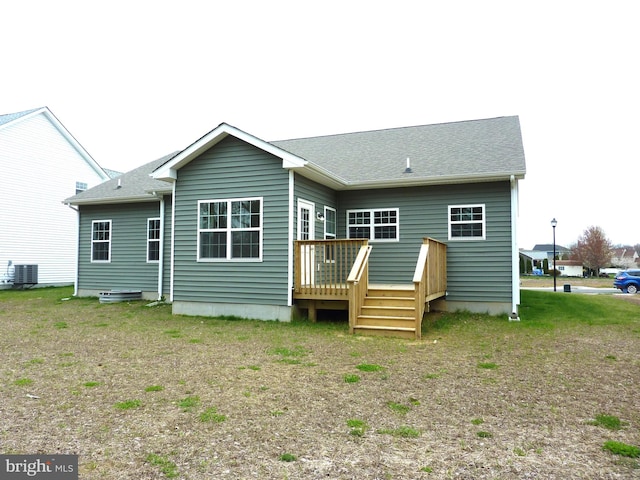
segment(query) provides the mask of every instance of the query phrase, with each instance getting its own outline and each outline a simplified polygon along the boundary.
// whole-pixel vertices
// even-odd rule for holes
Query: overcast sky
[[[640,69],[638,65],[640,41],[637,12],[634,1],[385,1],[175,1],[112,0],[108,2],[61,0],[4,2],[0,19],[3,43],[0,65],[0,114],[47,106],[102,167],[125,171],[185,147],[224,121],[267,141],[310,136],[513,115],[520,116],[528,172],[521,186],[518,240],[521,249],[552,242],[551,218],[557,218],[556,243],[569,246],[592,224],[602,227],[612,243],[640,244],[639,155],[637,141],[640,134]]]

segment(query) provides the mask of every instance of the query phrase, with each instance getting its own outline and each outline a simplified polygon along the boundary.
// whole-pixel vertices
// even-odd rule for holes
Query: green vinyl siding
[[[179,170],[175,193],[174,300],[194,302],[287,305],[288,299],[287,287],[289,200],[289,172],[282,168],[282,160],[233,137],[229,136]],[[262,198],[262,261],[235,261],[197,262],[198,210],[198,201],[250,198]]]
[[[325,186],[312,181],[296,173],[295,178],[294,194],[296,206],[298,199],[306,200],[314,203],[316,213],[324,214],[324,206],[337,208],[336,192]],[[323,223],[319,221],[315,221],[315,240],[323,239],[324,235],[324,227]],[[294,239],[297,232],[297,206],[294,210]]]
[[[147,219],[159,217],[159,202],[121,204],[104,206],[80,206],[79,256],[79,290],[137,289],[147,292],[157,292],[158,284],[158,263],[147,263]],[[111,220],[111,253],[110,262],[100,263],[91,262],[91,247],[92,225],[93,220]]]
[[[369,272],[370,281],[374,283],[411,283],[423,237],[431,237],[447,244],[447,300],[467,302],[511,302],[511,234],[510,187],[508,182],[454,185],[340,192],[338,198],[338,238],[346,238],[346,216],[348,210],[367,208],[399,208],[399,242],[373,242]],[[486,228],[486,240],[448,240],[448,206],[465,204],[485,204]]]

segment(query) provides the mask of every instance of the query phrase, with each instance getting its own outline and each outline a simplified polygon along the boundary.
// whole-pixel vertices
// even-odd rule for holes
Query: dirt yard
[[[615,456],[601,447],[608,440],[640,445],[640,362],[640,323],[616,323],[564,326],[561,318],[532,324],[471,315],[434,319],[421,341],[350,336],[341,322],[296,323],[290,324],[171,316],[169,306],[145,307],[142,303],[102,305],[95,299],[61,300],[60,294],[30,292],[22,298],[0,296],[0,350],[2,354],[0,393],[0,449],[3,454],[78,453],[82,479],[469,479],[640,479],[639,459]],[[612,431],[592,423],[600,413],[620,417],[624,428]]]

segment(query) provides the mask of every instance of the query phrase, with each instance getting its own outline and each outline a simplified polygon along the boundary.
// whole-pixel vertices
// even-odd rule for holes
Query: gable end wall
[[[289,196],[289,172],[283,168],[281,159],[230,136],[179,170],[175,194],[175,222],[174,313],[214,314],[235,314],[243,316],[255,316],[259,310],[250,306],[272,306],[289,308],[287,287]],[[197,262],[198,200],[214,200],[263,196],[263,261],[231,261]],[[222,307],[236,304],[249,306],[242,310]],[[198,307],[192,304],[212,304],[212,308]]]

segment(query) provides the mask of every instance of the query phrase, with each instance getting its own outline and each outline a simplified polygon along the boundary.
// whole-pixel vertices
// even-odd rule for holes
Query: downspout
[[[160,201],[160,228],[159,251],[158,281],[158,301],[162,300],[163,292],[163,279],[164,257],[164,228],[165,206],[164,195],[161,194],[159,197]]]
[[[171,220],[171,236],[170,259],[170,288],[169,301],[173,303],[174,295],[174,264],[175,242],[175,222],[176,200],[176,183],[174,180],[172,187],[172,197]]]
[[[518,182],[514,175],[510,175],[510,182],[511,206],[511,236],[512,258],[512,312],[509,317],[509,321],[519,321],[518,309],[520,302],[519,262],[519,253],[517,245],[517,220],[519,208]]]
[[[77,232],[75,253],[76,259],[75,257],[74,288],[74,292],[73,296],[78,296],[79,270],[79,258],[80,236],[80,215],[79,208],[75,208],[70,204],[66,204],[68,207],[76,212]]]
[[[294,215],[295,211],[294,192],[294,174],[293,170],[289,170],[289,198],[288,233],[287,237],[288,239],[288,248],[287,287],[288,295],[287,300],[287,304],[289,307],[293,306],[293,269],[294,247]]]

